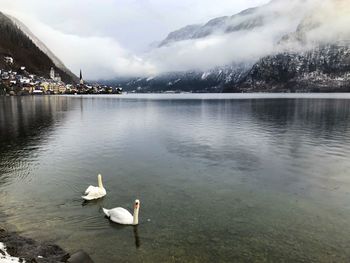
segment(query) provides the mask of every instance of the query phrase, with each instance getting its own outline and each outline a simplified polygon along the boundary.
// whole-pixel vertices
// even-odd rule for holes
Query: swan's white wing
[[[111,220],[116,223],[121,224],[128,225],[132,225],[133,223],[133,217],[131,213],[125,209],[120,207],[109,210],[108,211],[108,212],[110,219]]]
[[[89,186],[90,190],[86,196],[82,196],[82,198],[88,201],[101,198],[102,197],[106,195],[106,190],[103,188],[96,187],[92,187],[90,188]]]
[[[90,190],[91,192],[93,188],[97,188],[91,185],[86,189],[85,194],[85,195],[89,194]]]

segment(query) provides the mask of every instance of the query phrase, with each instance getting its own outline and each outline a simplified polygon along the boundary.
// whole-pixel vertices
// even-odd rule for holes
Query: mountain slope
[[[337,91],[350,92],[350,30],[347,25],[350,20],[350,3],[344,0],[330,0],[320,4],[305,16],[300,23],[295,31],[285,35],[279,42],[277,48],[281,50],[279,53],[267,56],[259,60],[246,75],[245,77],[236,82],[227,83],[224,90],[230,92],[255,91],[300,91],[335,92]]]
[[[294,28],[299,22],[299,21],[303,16],[303,12],[296,12],[302,0],[289,0],[289,5],[286,5],[284,1],[278,0],[274,0],[266,4],[258,7],[246,9],[239,13],[231,16],[226,16],[215,18],[202,25],[189,25],[170,33],[159,45],[159,47],[163,47],[181,41],[193,39],[202,39],[212,35],[229,34],[235,32],[242,32],[262,29],[264,26],[268,26],[274,24],[279,24],[283,27],[287,20],[289,24],[292,24],[290,28]]]
[[[77,76],[74,75],[64,64],[44,43],[34,35],[28,27],[19,20],[16,18],[12,16],[8,16],[16,25],[19,29],[29,37],[35,45],[49,57],[52,61],[56,67],[63,71],[73,79],[77,82],[78,80]]]
[[[216,66],[209,70],[194,70],[172,73],[166,73],[148,78],[142,78],[122,83],[127,90],[137,90],[143,92],[165,91],[220,92],[295,92],[299,91],[312,92],[323,92],[350,91],[350,27],[350,3],[346,0],[327,0],[320,2],[313,0],[274,0],[269,3],[260,7],[248,9],[236,15],[216,18],[203,25],[188,26],[173,32],[159,45],[160,49],[176,46],[178,42],[185,41],[181,47],[198,43],[196,39],[204,39],[215,34],[224,35],[230,35],[240,31],[239,38],[243,38],[248,34],[252,33],[261,35],[269,33],[278,28],[277,33],[273,35],[273,48],[264,55],[245,61],[233,61],[229,65]],[[259,46],[260,42],[253,41],[241,47],[244,50],[250,46]],[[226,39],[232,46],[239,47],[235,42],[240,40],[232,37]],[[240,48],[235,52],[240,53]]]
[[[50,68],[54,67],[56,72],[59,73],[63,81],[68,82],[75,82],[77,78],[74,74],[68,72],[68,73],[56,66],[52,59],[39,48],[11,19],[2,13],[0,11],[0,67],[5,68],[9,66],[3,60],[3,56],[10,56],[14,58],[14,62],[13,69],[17,69],[22,66],[25,66],[28,72],[41,76],[49,77]]]
[[[245,76],[237,81],[231,81],[225,84],[224,92],[252,92],[256,91],[273,92],[294,92],[298,91],[311,92],[350,92],[350,43],[339,43],[337,44],[321,46],[312,50],[301,52],[287,52],[263,58],[253,66],[251,70],[245,74]]]
[[[257,10],[257,8],[253,8],[244,11],[231,17],[227,16],[215,18],[209,21],[203,25],[192,25],[186,26],[180,29],[170,33],[158,46],[161,47],[175,42],[180,41],[191,39],[198,39],[203,38],[216,33],[227,33],[235,31],[246,30],[252,29],[262,25],[264,20],[265,16],[260,16],[256,17],[253,15]]]

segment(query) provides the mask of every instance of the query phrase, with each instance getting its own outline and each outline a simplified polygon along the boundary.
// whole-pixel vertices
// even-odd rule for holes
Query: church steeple
[[[84,83],[83,76],[82,75],[82,71],[80,68],[80,84],[83,85]]]

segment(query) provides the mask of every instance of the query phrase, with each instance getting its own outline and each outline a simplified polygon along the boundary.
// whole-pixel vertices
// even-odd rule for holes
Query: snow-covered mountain
[[[171,90],[199,92],[225,92],[284,91],[350,91],[350,27],[350,3],[346,0],[325,0],[321,2],[314,0],[274,0],[267,4],[256,8],[251,8],[233,16],[216,18],[203,25],[191,25],[171,33],[161,43],[158,48],[163,49],[191,40],[204,39],[214,35],[238,35],[243,38],[247,35],[254,33],[260,37],[255,39],[264,39],[264,34],[269,34],[269,40],[273,41],[271,50],[259,53],[246,60],[240,59],[226,65],[216,66],[207,70],[188,70],[181,72],[165,73],[158,75],[135,79],[127,82],[119,82],[128,90],[135,90],[146,92]],[[234,47],[239,39],[227,38]],[[259,48],[259,42],[255,43],[245,43]],[[240,48],[236,52],[242,52]]]
[[[325,92],[338,91],[350,91],[350,31],[347,27],[350,17],[350,3],[344,0],[332,0],[319,5],[305,16],[300,23],[295,31],[285,35],[279,42],[276,47],[280,52],[262,58],[246,73],[245,77],[235,82],[226,83],[224,90],[232,92],[251,91],[321,91]]]
[[[311,50],[300,52],[288,52],[270,56],[263,58],[259,61],[241,78],[235,81],[229,81],[225,83],[223,91],[228,92],[252,92],[256,91],[273,92],[295,92],[299,91],[310,92],[350,92],[350,43],[340,42],[338,44],[326,45],[320,46]]]
[[[295,28],[303,17],[310,5],[305,3],[303,0],[289,0],[287,5],[286,1],[278,0],[274,0],[265,5],[253,8],[247,9],[235,15],[215,18],[202,25],[190,25],[170,33],[159,45],[159,47],[165,46],[177,42],[192,39],[201,39],[212,35],[227,34],[238,32],[249,31],[266,27],[271,27],[271,31],[278,29],[278,28],[273,29],[277,23],[281,26],[285,25],[284,30],[291,30]],[[300,9],[300,5],[305,5],[305,8]]]

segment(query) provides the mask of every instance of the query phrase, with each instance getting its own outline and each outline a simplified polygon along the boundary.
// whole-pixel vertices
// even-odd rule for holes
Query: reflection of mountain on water
[[[264,177],[265,183],[277,188],[300,195],[324,197],[324,192],[328,190],[329,197],[336,188],[338,195],[346,195],[345,191],[339,190],[339,182],[350,168],[347,157],[350,153],[350,140],[347,135],[350,131],[350,101],[341,99],[294,99],[278,100],[269,99],[265,100],[251,100],[250,105],[251,115],[262,133],[267,137],[265,142],[271,161],[267,160],[264,165],[268,175]]]
[[[350,152],[350,138],[345,135],[350,133],[350,101],[338,99],[246,99],[248,100],[204,101],[193,102],[189,114],[189,109],[184,107],[183,102],[171,106],[167,116],[173,120],[173,125],[181,127],[182,123],[187,123],[191,129],[182,129],[162,128],[170,134],[166,140],[169,152],[187,160],[204,163],[207,168],[214,166],[221,167],[223,172],[231,173],[242,172],[249,175],[249,180],[253,181],[258,187],[266,187],[276,190],[308,195],[313,191],[319,193],[325,189],[337,189],[337,182],[350,167],[346,159]],[[177,113],[173,110],[174,106],[178,109]]]
[[[65,115],[60,113],[68,110],[68,99],[47,97],[32,97],[10,98],[2,97],[0,101],[0,170],[2,171],[0,176],[1,182],[7,181],[7,172],[17,170],[19,176],[25,176],[29,171],[31,164],[29,160],[35,158],[35,154],[43,142],[48,139],[50,132],[54,129],[54,125],[61,121]]]
[[[179,136],[170,131],[167,147],[169,151],[185,158],[194,158],[207,161],[214,165],[218,165],[226,161],[234,161],[236,167],[242,170],[255,170],[259,165],[259,154],[255,152],[259,147],[259,142],[253,143],[256,139],[263,141],[269,137],[268,143],[274,145],[285,145],[292,152],[296,153],[303,143],[312,144],[331,144],[333,140],[339,141],[350,129],[350,100],[314,99],[248,99],[250,100],[202,101],[191,101],[191,113],[187,107],[186,112],[181,109],[188,102],[180,101],[172,102],[171,108],[175,108],[181,113],[179,119],[173,118],[180,126],[182,121],[191,123],[192,130],[186,130]],[[203,123],[212,123],[216,128],[203,127]],[[170,110],[167,114],[174,115]]]
[[[277,137],[288,133],[293,133],[293,136],[308,136],[310,140],[317,140],[321,138],[326,139],[338,138],[342,136],[350,130],[350,101],[339,99],[335,100],[329,99],[297,99],[275,100],[267,99],[269,100],[251,100],[251,107],[252,115],[257,121],[257,125],[260,125],[262,129],[269,129],[269,132]]]
[[[200,100],[180,101],[173,101],[167,113],[172,120],[172,124],[179,127],[183,125],[191,129],[171,129],[168,131],[169,135],[166,141],[166,147],[169,152],[186,159],[193,159],[200,162],[203,162],[210,167],[214,167],[227,166],[240,171],[252,172],[258,170],[260,165],[259,155],[256,153],[254,145],[247,141],[241,140],[253,127],[243,119],[247,118],[251,118],[250,107],[247,100]],[[172,110],[176,108],[176,111]]]

